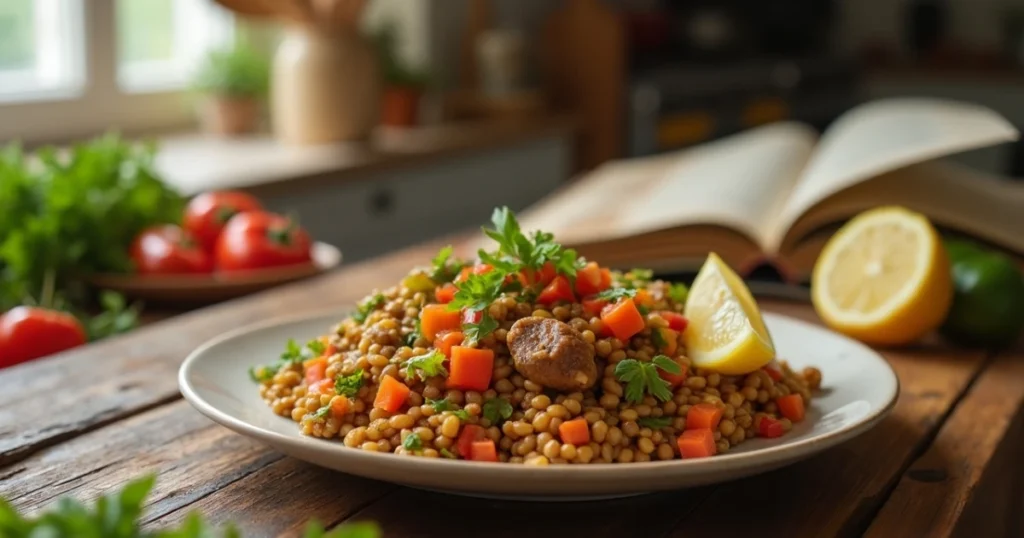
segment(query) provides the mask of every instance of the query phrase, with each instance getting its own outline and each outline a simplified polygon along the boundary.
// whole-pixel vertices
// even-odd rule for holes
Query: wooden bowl
[[[322,273],[334,268],[341,263],[342,252],[334,246],[321,242],[315,242],[311,248],[312,263],[245,271],[217,272],[210,274],[182,275],[150,275],[103,273],[93,275],[86,280],[90,285],[119,292],[132,299],[164,304],[180,304],[197,305],[210,304],[238,297]]]

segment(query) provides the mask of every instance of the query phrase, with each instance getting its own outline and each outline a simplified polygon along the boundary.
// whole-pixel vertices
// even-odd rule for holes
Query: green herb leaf
[[[596,299],[606,300],[612,302],[616,302],[624,298],[632,298],[636,296],[638,290],[630,288],[615,287],[613,288],[609,288],[597,294]]]
[[[559,273],[574,278],[578,267],[576,251],[564,248],[553,240],[553,234],[535,231],[530,238],[524,234],[512,211],[506,207],[496,208],[492,216],[493,229],[483,229],[486,235],[497,242],[499,247],[496,258],[514,265],[506,267],[507,272],[513,272],[526,268],[540,270],[547,262],[551,262]],[[519,263],[518,267],[513,264],[516,259]]]
[[[442,284],[452,282],[459,273],[465,264],[452,258],[453,252],[453,247],[449,245],[442,248],[432,261],[432,265],[430,275],[431,280],[438,284]]]
[[[678,375],[682,372],[680,365],[675,361],[664,355],[657,355],[652,359],[652,363],[656,365],[659,368],[671,374]]]
[[[364,323],[370,313],[384,304],[386,300],[385,296],[380,293],[376,293],[359,304],[356,312],[352,314],[352,318],[359,323]]]
[[[426,404],[432,406],[436,413],[441,413],[450,410],[452,405],[450,401],[445,398],[436,400],[433,400],[427,397]]]
[[[502,293],[506,274],[499,270],[493,270],[483,274],[471,273],[467,279],[460,284],[452,301],[447,304],[448,311],[468,310],[477,311],[485,311]]]
[[[441,448],[440,450],[440,454],[444,457],[450,459],[457,459],[455,455],[446,448]]]
[[[448,358],[440,351],[436,349],[426,354],[412,357],[403,363],[401,367],[406,369],[406,379],[412,379],[418,374],[422,380],[438,375],[447,376],[448,372],[442,363]]]
[[[313,413],[306,416],[315,420],[320,420],[325,419],[330,412],[332,406],[326,405],[318,409],[315,413]]]
[[[142,304],[137,302],[128,307],[124,295],[108,290],[103,290],[100,295],[99,301],[103,311],[99,314],[86,320],[85,324],[90,342],[130,331],[138,326],[138,318],[142,308]]]
[[[417,451],[423,449],[422,441],[417,433],[411,433],[406,436],[402,443],[404,448],[409,451]]]
[[[660,350],[666,348],[667,344],[660,330],[656,328],[651,330],[651,340],[655,347]]]
[[[286,345],[285,351],[281,354],[280,359],[287,362],[296,363],[301,362],[305,359],[303,349],[294,339],[289,339]]]
[[[634,268],[630,270],[629,274],[634,281],[635,282],[650,282],[653,277],[653,271],[649,269],[641,268]]]
[[[314,339],[307,342],[306,347],[314,358],[322,356],[326,352],[327,347],[320,339]]]
[[[672,398],[672,393],[670,389],[670,384],[659,376],[654,363],[642,362],[632,359],[625,359],[616,364],[615,375],[619,381],[626,384],[625,391],[625,396],[628,401],[635,403],[641,402],[645,394],[650,394],[661,401],[666,401]],[[670,371],[667,367],[662,369]]]
[[[478,342],[498,328],[499,324],[485,310],[479,322],[475,324],[463,324],[462,327],[466,345],[476,342]]]
[[[638,419],[638,424],[643,427],[647,427],[656,430],[671,426],[673,421],[672,417],[666,417],[643,417]]]
[[[671,283],[667,292],[669,299],[678,304],[685,304],[688,296],[688,287],[682,283]]]
[[[497,425],[504,420],[508,419],[513,414],[513,407],[508,401],[502,398],[494,398],[486,401],[483,406],[483,417],[490,421],[491,425]]]
[[[271,381],[276,373],[277,372],[266,366],[255,366],[249,368],[249,373],[252,380],[261,383]]]
[[[471,417],[467,411],[463,409],[457,409],[452,411],[452,414],[464,422],[469,421]]]
[[[345,396],[349,398],[355,398],[364,382],[364,373],[363,369],[358,369],[350,375],[343,375],[339,374],[336,378],[335,383],[335,392],[339,395]]]

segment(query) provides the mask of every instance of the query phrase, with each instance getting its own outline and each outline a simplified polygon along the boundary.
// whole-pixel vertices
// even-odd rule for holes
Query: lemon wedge
[[[691,322],[684,335],[687,352],[694,365],[729,375],[741,375],[759,369],[775,358],[774,346],[753,296],[740,277],[715,253],[711,253],[700,270],[690,289],[685,308],[685,315]]]
[[[939,326],[947,314],[954,293],[949,261],[938,233],[923,215],[898,207],[882,207],[864,212],[848,222],[828,241],[816,263],[812,278],[812,300],[816,310],[825,323],[838,331],[870,344],[895,345],[910,343]]]

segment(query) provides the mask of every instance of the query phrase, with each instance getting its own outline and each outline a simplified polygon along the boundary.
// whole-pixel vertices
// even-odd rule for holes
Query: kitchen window
[[[182,126],[191,122],[191,111],[183,93],[195,68],[210,49],[228,44],[233,36],[233,17],[211,0],[0,0],[0,144],[9,140],[38,141],[60,141],[114,129],[128,132]]]

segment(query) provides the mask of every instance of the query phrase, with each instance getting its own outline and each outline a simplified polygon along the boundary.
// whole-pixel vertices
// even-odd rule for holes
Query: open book
[[[974,105],[933,99],[887,99],[858,106],[837,119],[820,138],[810,127],[794,122],[776,123],[693,148],[667,154],[607,163],[520,214],[523,230],[551,230],[562,244],[577,248],[581,255],[621,268],[643,266],[666,272],[692,271],[713,249],[740,272],[748,272],[763,264],[772,264],[788,282],[807,281],[818,253],[839,224],[859,212],[880,205],[899,204],[928,215],[938,226],[966,234],[1024,255],[1024,184],[986,175],[936,158],[972,149],[1016,140],[1019,133],[1010,123],[992,110]]]

